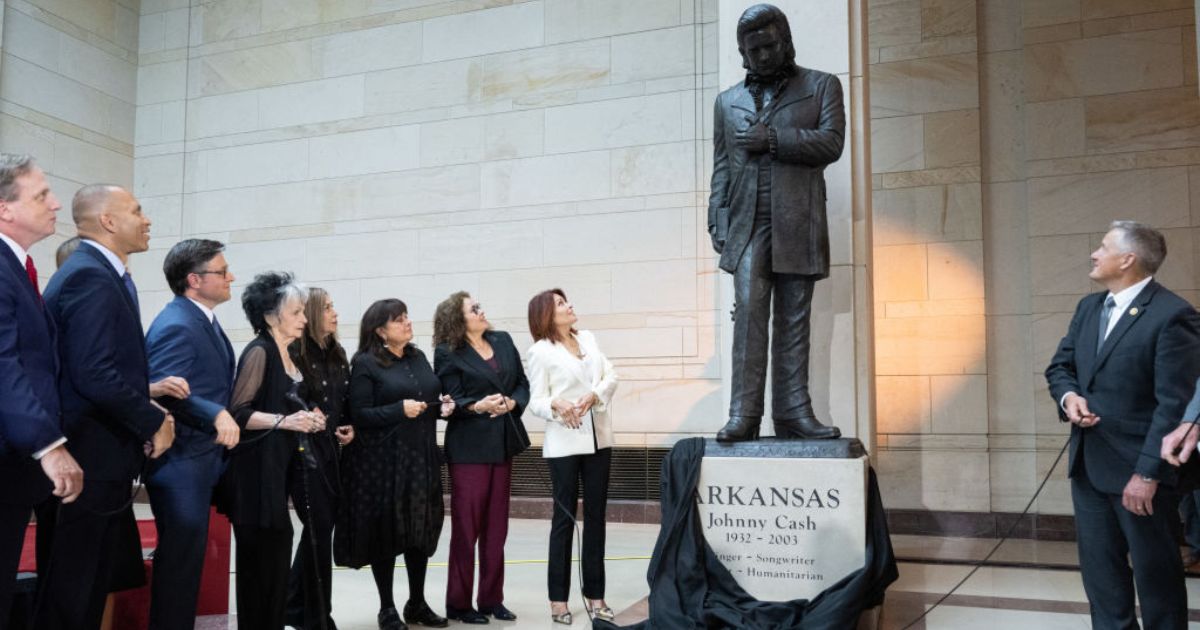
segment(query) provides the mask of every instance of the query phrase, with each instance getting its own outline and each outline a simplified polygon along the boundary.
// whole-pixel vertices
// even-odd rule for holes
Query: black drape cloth
[[[860,612],[882,604],[887,586],[897,579],[898,573],[874,470],[869,471],[868,491],[866,562],[863,568],[845,577],[811,600],[796,600],[788,602],[767,602],[755,600],[740,587],[704,539],[695,497],[705,445],[704,438],[691,438],[677,443],[663,462],[661,484],[662,525],[648,570],[650,618],[629,628],[640,630],[668,630],[705,628],[839,630],[856,627]],[[617,628],[611,624],[597,620],[594,625],[599,628]]]

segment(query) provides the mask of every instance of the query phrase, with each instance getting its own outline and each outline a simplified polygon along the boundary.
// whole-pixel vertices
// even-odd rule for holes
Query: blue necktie
[[[1097,354],[1104,344],[1108,330],[1109,321],[1115,308],[1115,300],[1113,296],[1109,295],[1105,301],[1101,312],[1100,317],[1097,346]]]
[[[139,313],[139,320],[140,318],[140,306],[137,293],[137,290],[133,280],[130,274],[127,272],[122,276],[125,288],[131,299],[135,308],[135,311]]]
[[[226,346],[225,341],[226,338],[218,321],[214,314],[212,322],[218,341],[218,345],[221,353],[227,363],[232,359]]]

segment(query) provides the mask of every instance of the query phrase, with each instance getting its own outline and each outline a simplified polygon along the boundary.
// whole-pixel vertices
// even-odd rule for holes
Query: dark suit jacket
[[[502,463],[523,451],[531,443],[520,417],[529,402],[530,390],[519,354],[508,332],[486,331],[483,336],[491,345],[500,368],[498,372],[492,369],[473,348],[466,344],[452,351],[447,344],[440,344],[435,350],[435,368],[444,391],[454,398],[456,409],[448,422],[444,441],[446,458],[449,463]],[[487,413],[471,413],[466,407],[496,392],[511,398],[518,404],[509,416],[490,417]]]
[[[1080,301],[1069,328],[1045,373],[1055,405],[1070,390],[1086,398],[1090,410],[1101,418],[1098,424],[1085,430],[1072,425],[1069,472],[1072,477],[1079,475],[1081,462],[1093,486],[1106,493],[1120,494],[1135,472],[1173,485],[1176,470],[1159,457],[1162,438],[1177,426],[1183,415],[1200,371],[1200,316],[1190,304],[1152,280],[1122,313],[1113,313],[1121,317],[1097,353],[1100,311],[1107,292],[1093,293]],[[1067,418],[1059,406],[1060,418]]]
[[[169,408],[176,419],[176,438],[172,447],[161,457],[150,464],[149,482],[167,486],[195,485],[210,486],[216,483],[222,469],[221,464],[224,448],[214,443],[215,435],[213,424],[218,414],[230,404],[234,374],[234,358],[232,346],[224,335],[220,335],[202,311],[186,297],[178,296],[167,304],[151,325],[146,337],[151,382],[170,376],[180,376],[188,381],[191,395],[183,401],[172,397],[159,398],[158,402]]]
[[[129,481],[139,473],[144,459],[142,447],[161,426],[164,415],[150,403],[148,388],[148,367],[139,312],[112,266],[96,248],[84,242],[50,280],[45,293],[46,305],[58,328],[61,369],[59,384],[66,435],[70,441],[72,453],[83,469],[87,480]]]
[[[0,242],[0,302],[0,402],[0,471],[0,479],[4,480],[5,490],[0,493],[0,502],[32,505],[48,497],[51,485],[32,455],[62,437],[59,400],[57,385],[58,361],[55,348],[55,331],[53,323],[29,281],[22,260],[19,264],[7,246]]]
[[[839,158],[843,149],[845,120],[841,86],[836,76],[799,66],[785,88],[762,112],[756,112],[752,96],[743,82],[722,92],[716,99],[714,117],[714,162],[708,218],[709,234],[724,244],[720,259],[720,269],[733,273],[751,236],[755,211],[760,158],[735,146],[735,134],[760,121],[764,121],[777,137],[775,154],[769,158],[771,178],[772,271],[826,277],[829,269],[829,242],[826,211],[825,167]]]

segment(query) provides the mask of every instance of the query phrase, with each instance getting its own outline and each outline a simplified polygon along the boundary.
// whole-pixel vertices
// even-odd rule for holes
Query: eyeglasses
[[[207,270],[192,272],[197,275],[210,275],[208,274],[219,275],[223,278],[228,278],[229,274],[228,268],[217,270]]]
[[[475,303],[469,308],[470,312],[477,315],[483,313],[483,306],[479,303]]]

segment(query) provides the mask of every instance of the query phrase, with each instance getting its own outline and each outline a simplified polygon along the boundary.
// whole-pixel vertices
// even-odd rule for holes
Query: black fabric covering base
[[[694,498],[706,445],[704,438],[692,438],[678,442],[664,461],[662,471],[662,524],[647,574],[649,588],[649,620],[625,628],[637,630],[714,629],[719,628],[756,629],[850,630],[856,627],[861,612],[882,604],[886,588],[897,579],[898,573],[874,470],[868,472],[868,494],[866,561],[864,567],[834,584],[813,599],[784,602],[757,601],[742,589],[705,541]],[[621,627],[597,620],[592,627],[609,629]]]

